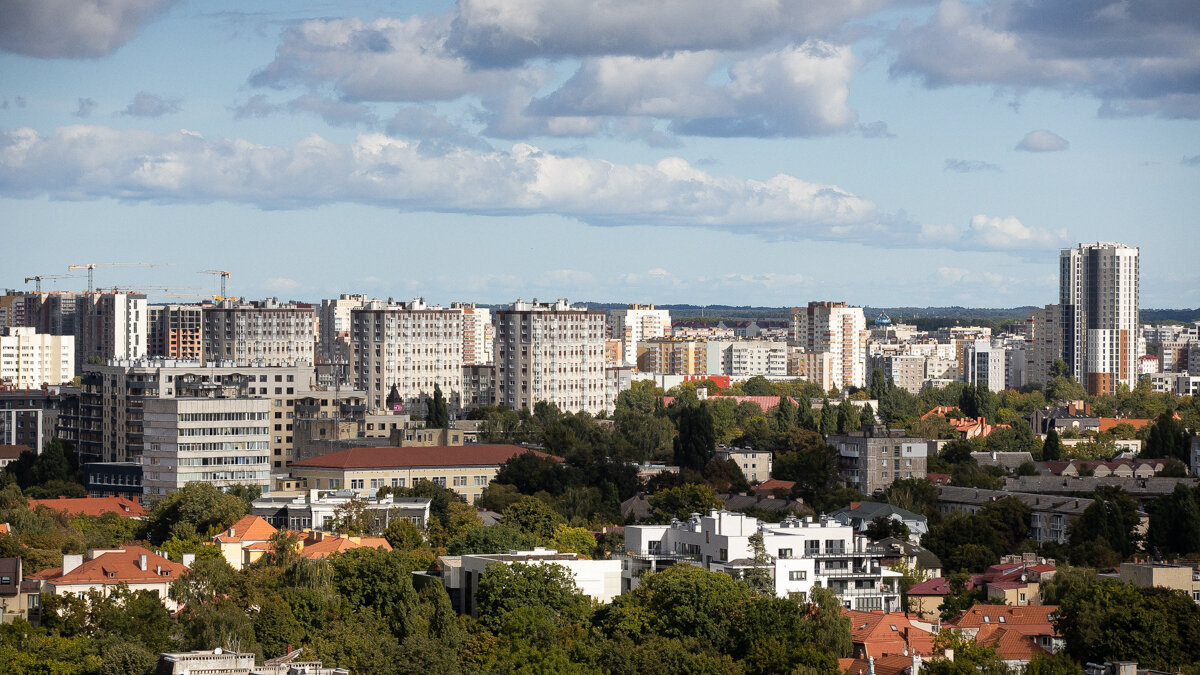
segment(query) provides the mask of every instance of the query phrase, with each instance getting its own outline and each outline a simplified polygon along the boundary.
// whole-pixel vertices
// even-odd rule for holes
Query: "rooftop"
[[[95,497],[73,498],[59,497],[55,499],[29,499],[29,509],[35,509],[39,506],[45,506],[51,509],[71,515],[101,516],[107,513],[115,513],[121,516],[141,518],[147,515],[146,509],[140,504],[125,497],[117,496],[113,497]]]

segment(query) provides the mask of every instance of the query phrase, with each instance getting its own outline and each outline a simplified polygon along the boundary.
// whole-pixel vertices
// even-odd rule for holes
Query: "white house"
[[[599,602],[608,603],[622,592],[622,579],[623,565],[620,560],[593,560],[580,558],[574,553],[560,553],[554,549],[536,548],[531,551],[511,551],[506,554],[475,554],[459,556],[444,556],[440,558],[444,568],[443,582],[453,601],[457,597],[459,612],[478,617],[475,595],[481,577],[490,564],[560,565],[572,575],[578,590]]]

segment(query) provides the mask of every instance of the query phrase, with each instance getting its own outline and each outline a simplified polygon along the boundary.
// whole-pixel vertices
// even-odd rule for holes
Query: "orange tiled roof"
[[[102,553],[63,575],[61,567],[42,571],[28,577],[43,580],[53,585],[114,585],[120,583],[143,583],[168,582],[180,577],[187,568],[182,564],[173,562],[139,546],[127,546],[119,550]],[[146,570],[140,569],[139,564],[141,555],[146,555]]]
[[[29,446],[21,444],[16,445],[0,445],[0,459],[6,459],[15,460],[19,458],[22,453],[30,450]]]
[[[96,497],[44,499],[45,500],[29,499],[29,508],[34,509],[38,506],[45,506],[54,510],[72,515],[100,516],[110,512],[126,517],[145,517],[147,513],[146,509],[138,503],[127,498],[119,496],[112,497]]]
[[[261,516],[247,515],[238,520],[231,528],[214,537],[214,541],[221,543],[233,543],[247,541],[251,542],[258,541],[266,541],[278,531]]]
[[[933,416],[940,416],[944,417],[955,412],[959,412],[959,408],[956,406],[936,406],[920,417],[923,421]]]
[[[842,610],[851,619],[851,633],[856,652],[860,656],[873,656],[877,658],[885,655],[902,653],[907,646],[910,651],[925,655],[933,654],[933,636],[928,632],[913,625],[906,614],[898,612],[885,614],[881,611]]]
[[[372,548],[383,548],[388,551],[392,550],[391,546],[383,538],[365,538],[358,540],[362,543],[353,541],[349,538],[334,536],[327,536],[319,541],[312,539],[307,540],[299,553],[304,557],[314,559],[324,558],[334,553],[365,547]]]
[[[1017,627],[1034,628],[1047,634],[1055,634],[1051,616],[1058,610],[1058,605],[1040,605],[1018,606],[976,604],[946,624],[960,629],[967,628],[978,628],[985,625],[994,625],[1010,628]]]
[[[976,637],[977,644],[994,648],[1002,659],[1012,661],[1027,661],[1038,655],[1049,654],[1046,650],[1039,645],[1027,634],[1019,630],[1002,627],[984,626]]]
[[[1103,433],[1108,431],[1120,424],[1128,424],[1135,429],[1139,429],[1147,425],[1152,423],[1153,420],[1136,418],[1121,418],[1099,417],[1099,432]]]
[[[874,675],[901,675],[914,664],[911,656],[893,655],[891,656],[878,657],[874,659]],[[856,659],[839,659],[839,666],[846,675],[866,675],[870,672],[871,664],[867,658],[860,658]]]

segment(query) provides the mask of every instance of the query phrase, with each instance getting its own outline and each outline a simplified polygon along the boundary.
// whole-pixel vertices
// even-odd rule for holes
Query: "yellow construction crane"
[[[35,281],[35,288],[37,292],[41,292],[41,281],[44,279],[54,280],[72,278],[80,278],[81,275],[36,275],[32,276],[25,277],[25,284],[29,283],[31,281]]]
[[[203,270],[199,272],[201,273],[220,275],[220,296],[213,299],[222,300],[226,298],[226,284],[227,280],[230,275],[230,272],[222,270]]]
[[[88,280],[88,292],[92,292],[94,288],[94,268],[99,267],[147,267],[166,266],[171,264],[136,262],[110,262],[108,263],[92,263],[69,266],[68,270],[71,271],[78,269],[86,269]]]

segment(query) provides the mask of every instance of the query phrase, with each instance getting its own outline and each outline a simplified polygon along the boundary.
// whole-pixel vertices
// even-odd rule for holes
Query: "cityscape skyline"
[[[1090,7],[1086,21],[1006,0],[900,4],[872,1],[821,9],[805,3],[713,4],[700,13],[677,3],[613,5],[611,14],[583,2],[557,7],[509,2],[501,12],[481,0],[431,1],[403,7],[367,0],[346,4],[295,2],[248,12],[235,3],[115,2],[105,22],[72,15],[87,3],[43,11],[18,3],[0,31],[0,225],[13,252],[1,284],[22,289],[24,276],[62,274],[68,264],[121,260],[176,261],[175,268],[107,277],[114,282],[213,287],[193,270],[227,268],[238,296],[317,298],[344,292],[495,303],[523,296],[785,306],[799,299],[832,298],[872,305],[1038,306],[1055,301],[1055,251],[1081,242],[1120,241],[1143,249],[1143,307],[1200,306],[1200,276],[1192,263],[1200,142],[1194,7]]]

